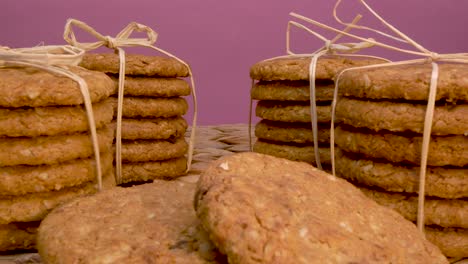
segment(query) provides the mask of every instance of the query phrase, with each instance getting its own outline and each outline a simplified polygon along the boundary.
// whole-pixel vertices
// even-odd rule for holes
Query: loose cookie
[[[418,133],[423,133],[424,127],[425,116],[427,105],[410,103],[404,103],[385,101],[368,101],[345,98],[339,98],[336,108],[336,121],[356,127],[365,127],[376,131],[387,130],[396,132],[411,131]],[[468,104],[464,105],[453,105],[435,106],[432,125],[432,135],[468,135]]]
[[[163,97],[172,97],[185,96],[190,95],[191,92],[189,84],[185,81],[181,79],[175,78],[159,78],[137,77],[126,76],[124,86],[124,95],[133,96]],[[110,76],[116,85],[116,89],[118,89],[118,77]]]
[[[133,54],[126,54],[125,69],[125,74],[132,75],[167,77],[189,77],[189,71],[187,67],[176,59],[169,57],[148,56]],[[91,70],[114,74],[118,74],[120,63],[118,54],[111,53],[95,54],[88,53],[84,56],[80,66]]]
[[[252,99],[261,100],[291,101],[310,101],[310,87],[308,81],[275,81],[271,82],[263,81],[255,83],[251,91],[251,95]],[[335,86],[332,81],[329,82],[320,82],[316,84],[316,101],[332,101],[333,99],[334,90]]]
[[[137,139],[167,139],[178,138],[184,136],[187,128],[187,124],[186,120],[181,117],[176,117],[172,118],[166,118],[144,119],[122,119],[122,139],[136,140]]]
[[[255,152],[296,161],[303,161],[308,163],[315,164],[315,160],[314,147],[313,145],[287,144],[283,144],[274,142],[266,141],[260,139],[255,142],[253,147],[253,151]],[[330,147],[319,147],[320,160],[322,164],[331,164]]]
[[[264,119],[272,121],[289,122],[296,122],[309,123],[311,122],[310,105],[308,102],[292,102],[270,101],[259,101],[256,108],[256,116]],[[329,123],[331,120],[331,105],[317,105],[317,119],[319,123]]]
[[[216,246],[228,256],[229,263],[413,263],[448,263],[437,247],[426,241],[414,225],[392,210],[378,205],[349,183],[344,180],[334,177],[307,164],[254,153],[242,153],[221,158],[213,163],[201,176],[198,185],[195,205],[197,214]]]
[[[194,184],[172,181],[155,181],[157,182],[126,188],[117,188],[101,192],[93,196],[77,199],[56,209],[42,222],[38,232],[38,249],[42,259],[48,263],[74,263],[78,262],[89,263],[182,263],[190,264],[207,263],[216,263],[217,254],[207,235],[200,227],[192,205],[195,188]]]
[[[359,153],[372,158],[382,158],[395,163],[401,162],[408,164],[418,165],[421,163],[422,135],[409,135],[407,136],[388,132],[378,133],[373,133],[370,131],[353,129],[349,127],[340,126],[335,129],[335,141],[337,146],[346,152]],[[432,137],[429,146],[429,151],[427,163],[430,166],[443,166],[450,165],[462,167],[468,165],[468,141],[465,136],[461,135],[456,136]]]
[[[77,82],[67,77],[50,73],[46,71],[27,67],[25,68],[0,68],[0,75],[0,107],[35,107],[65,105],[78,105],[84,103],[83,96]],[[102,73],[91,71],[78,67],[68,66],[67,69],[83,78],[87,83],[90,96],[92,102],[98,102],[110,96],[114,91],[114,84],[108,76]]]
[[[184,115],[188,109],[188,105],[185,99],[179,97],[171,98],[151,98],[129,97],[123,97],[123,106],[122,113],[123,117],[130,118],[167,118]],[[111,98],[114,106],[114,111],[117,115],[117,98]]]
[[[313,138],[312,127],[310,123],[279,122],[270,121],[266,120],[262,120],[255,126],[255,136],[258,138],[272,141],[281,142],[304,143],[313,143]],[[322,126],[318,128],[318,143],[330,143],[330,126]]]
[[[167,160],[145,162],[125,163],[122,164],[122,179],[123,183],[132,182],[145,181],[159,179],[168,180],[172,180],[179,177],[184,176],[187,166],[187,159],[183,157]]]
[[[181,157],[187,153],[188,147],[184,137],[171,141],[165,140],[144,140],[126,141],[122,142],[122,147],[121,156],[123,162],[134,162],[155,161],[164,160]]]

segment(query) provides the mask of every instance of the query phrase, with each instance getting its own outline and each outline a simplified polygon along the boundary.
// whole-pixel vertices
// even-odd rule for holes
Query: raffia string
[[[187,67],[191,83],[191,91],[194,111],[190,138],[187,162],[187,172],[190,170],[193,154],[197,120],[197,102],[195,84],[191,68],[188,64],[179,58],[172,54],[153,45],[157,39],[157,33],[149,27],[135,22],[133,22],[126,26],[115,38],[102,35],[85,23],[74,19],[68,19],[65,27],[64,38],[70,45],[78,47],[88,51],[104,46],[118,51],[120,61],[117,116],[116,145],[116,181],[118,184],[122,183],[121,136],[122,109],[124,92],[125,72],[125,51],[120,47],[146,47],[157,51],[165,55],[175,59]],[[79,27],[99,40],[91,43],[82,43],[77,41],[73,30],[73,26]],[[142,32],[146,33],[146,38],[131,38],[132,32]]]
[[[67,77],[77,82],[83,97],[85,108],[87,115],[89,127],[96,164],[97,189],[102,190],[102,173],[95,121],[89,92],[87,84],[81,77],[67,69],[67,66],[75,66],[79,64],[84,54],[84,50],[71,46],[65,45],[63,46],[41,46],[29,48],[10,49],[6,47],[0,47],[0,67],[12,67],[16,66],[25,67],[31,67],[35,68],[59,75]]]
[[[437,62],[468,63],[468,53],[440,54],[429,51],[391,25],[376,13],[364,0],[359,1],[368,11],[394,33],[397,37],[393,36],[392,38],[406,43],[414,47],[417,51],[398,48],[372,39],[368,39],[339,30],[323,24],[311,19],[304,19],[317,26],[361,41],[368,42],[373,45],[395,51],[419,56],[424,58],[419,59],[397,62],[351,68],[341,71],[336,78],[335,83],[334,99],[332,105],[331,144],[330,142],[332,161],[332,167],[333,175],[335,175],[334,129],[335,111],[338,98],[339,80],[343,73],[359,69],[368,69],[402,65],[431,63],[432,68],[427,106],[425,117],[421,155],[421,159],[419,180],[417,225],[420,231],[424,234],[424,216],[425,186],[427,163],[435,103],[439,73]],[[343,22],[337,15],[337,10],[342,0],[337,0],[333,13],[335,20],[344,25],[358,29],[368,30],[388,37],[389,35],[378,30],[370,28]]]

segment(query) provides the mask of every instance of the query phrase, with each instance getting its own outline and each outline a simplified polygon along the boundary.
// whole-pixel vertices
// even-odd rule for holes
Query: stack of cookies
[[[395,209],[410,220],[417,221],[417,194],[419,186],[419,179],[423,131],[432,65],[417,65],[385,67],[366,70],[355,70],[344,73],[339,82],[340,99],[337,103],[336,114],[339,125],[336,129],[336,144],[339,149],[336,159],[337,175],[355,183],[368,195],[380,203]],[[427,165],[426,184],[425,220],[427,238],[442,249],[445,255],[454,258],[468,257],[468,86],[468,64],[440,64],[439,69],[439,78]]]
[[[190,94],[190,85],[179,77],[188,77],[189,69],[182,63],[173,58],[137,55],[126,55],[124,96],[123,100],[122,137],[122,183],[137,182],[152,180],[157,178],[164,179],[172,179],[185,173],[187,160],[185,156],[188,148],[184,135],[187,128],[187,122],[181,117],[188,111],[188,105],[185,99],[180,97]],[[118,87],[119,58],[117,54],[86,54],[81,64],[85,68],[106,73],[113,78],[115,87]],[[114,106],[117,111],[117,94],[114,98]]]
[[[282,57],[260,62],[251,67],[250,74],[252,79],[257,80],[251,91],[251,98],[259,101],[256,107],[256,115],[262,119],[256,126],[255,134],[258,139],[253,147],[253,151],[280,157],[315,164],[315,160],[312,129],[311,116],[309,78],[309,66],[311,62],[310,56],[296,57]],[[375,60],[351,60],[344,57],[335,57],[321,57],[318,61],[316,71],[316,92],[319,152],[321,163],[325,165],[331,165],[329,142],[330,137],[331,103],[333,99],[334,85],[333,77],[342,69],[382,62]]]
[[[96,192],[96,164],[86,111],[83,105],[83,97],[77,83],[69,78],[32,68],[0,68],[0,215],[0,251],[33,248],[35,243],[35,231],[40,222],[49,211],[60,204],[79,196]],[[106,185],[112,185],[112,150],[113,132],[110,126],[113,114],[112,102],[108,99],[114,88],[112,80],[104,74],[70,66],[69,70],[83,78],[87,83],[90,91],[100,150],[102,172],[104,176],[109,175],[105,180]]]

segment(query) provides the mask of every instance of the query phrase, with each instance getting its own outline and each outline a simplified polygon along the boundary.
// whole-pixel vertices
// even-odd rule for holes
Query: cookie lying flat
[[[312,127],[310,123],[279,122],[270,121],[266,120],[262,120],[255,126],[255,135],[257,138],[279,142],[306,143],[313,143],[313,138]],[[325,126],[325,125],[318,128],[318,143],[330,143],[330,126]]]
[[[57,191],[37,193],[19,196],[0,196],[0,224],[6,224],[14,222],[29,222],[42,220],[51,210],[59,205],[72,200],[78,197],[95,193],[97,190],[95,182],[89,182],[80,186],[65,188]],[[109,188],[115,185],[113,171],[103,176],[103,188]]]
[[[148,162],[144,162],[126,163],[122,164],[122,179],[123,183],[132,182],[145,181],[159,179],[167,180],[171,180],[185,175],[185,173],[187,166],[187,159],[183,157],[173,159],[157,161]]]
[[[33,165],[54,164],[80,158],[87,158],[94,154],[90,137],[88,133],[78,133],[78,134],[54,136],[35,137],[33,138],[10,138],[0,141],[0,166]],[[114,136],[113,130],[108,127],[97,130],[98,145],[101,152],[106,152],[110,150]]]
[[[68,107],[50,107],[20,108],[16,109],[12,108],[0,108],[0,136],[14,137],[18,137],[22,136],[26,137],[49,136],[64,134],[71,134],[81,132],[85,132],[89,130],[89,124],[85,108],[82,106],[72,106]],[[101,128],[112,120],[113,116],[113,105],[108,99],[101,102],[93,104],[93,111],[95,123],[97,128]]]
[[[31,249],[35,248],[36,241],[35,243],[37,229],[39,226],[39,222],[33,222],[29,223],[20,223],[4,224],[0,224],[0,252],[10,251],[14,250],[23,249],[21,250]]]
[[[123,106],[122,113],[123,117],[132,118],[166,118],[184,115],[188,109],[188,105],[185,99],[177,97],[173,98],[148,98],[128,97],[124,97],[123,102]],[[113,102],[115,115],[117,114],[117,98],[110,98]]]
[[[55,210],[42,222],[38,232],[38,249],[42,259],[48,263],[158,263],[213,263],[216,256],[214,249],[207,236],[198,226],[199,222],[194,212],[192,202],[195,189],[194,184],[172,181],[157,181],[150,184],[141,185],[129,188],[115,188],[111,190],[101,192],[93,196],[77,199]]]
[[[292,102],[270,101],[259,101],[256,108],[256,116],[264,119],[272,121],[291,122],[296,122],[311,123],[310,104],[307,102]],[[331,120],[331,105],[317,105],[317,118],[318,122],[323,123],[329,123]]]
[[[432,70],[431,64],[420,64],[418,65],[409,65],[347,71],[341,77],[339,81],[339,90],[341,94],[360,98],[377,99],[399,99],[427,101],[429,90],[429,83]],[[468,64],[439,64],[439,73],[436,100],[445,100],[449,102],[463,101],[468,102],[468,78],[466,75],[468,68]]]
[[[184,135],[187,128],[187,124],[186,120],[180,117],[176,117],[172,118],[166,118],[144,119],[122,119],[122,139],[128,139],[132,140],[139,139],[165,139],[176,138],[180,137]]]
[[[375,186],[391,192],[398,192],[417,193],[419,189],[419,180],[420,168],[416,167],[380,162],[367,159],[358,158],[354,158],[349,154],[345,154],[336,148],[336,170],[337,176],[344,178],[360,185]],[[466,176],[468,173],[468,169],[463,168],[427,167],[425,193],[428,196],[434,196],[444,198],[452,199],[468,197],[468,179]]]
[[[22,166],[0,167],[0,196],[11,196],[24,195],[28,193],[33,193],[59,190],[68,187],[77,186],[95,179],[96,173],[94,156],[88,159],[83,159],[73,160],[63,163],[53,165],[33,166]],[[113,163],[113,155],[109,152],[107,153],[101,153],[101,167],[104,174],[112,170]]]
[[[165,97],[172,97],[185,96],[190,95],[191,92],[189,84],[185,81],[181,79],[175,78],[159,78],[137,77],[126,76],[124,86],[124,95],[133,96]],[[110,76],[116,85],[116,89],[118,90],[118,75],[114,76]]]
[[[133,54],[126,54],[125,70],[125,74],[132,75],[154,76],[165,77],[187,77],[189,74],[188,68],[184,64],[173,58],[167,57],[149,56]],[[84,56],[80,66],[91,70],[114,74],[119,74],[119,55],[113,53],[93,54],[89,53]]]
[[[250,70],[250,75],[252,79],[269,81],[278,80],[309,80],[309,67],[311,60],[311,56],[296,56],[291,58],[283,57],[259,62],[252,66]],[[318,61],[316,71],[316,79],[333,79],[338,72],[346,68],[381,63],[384,61],[372,59],[352,60],[347,58],[336,56],[333,57],[321,57]]]
[[[308,81],[275,81],[271,82],[261,81],[256,83],[253,87],[251,91],[251,98],[257,100],[296,101],[310,101],[310,89]],[[325,82],[316,84],[316,101],[332,101],[335,85],[332,83]]]
[[[265,141],[260,139],[255,142],[253,146],[253,151],[259,153],[270,155],[277,157],[284,158],[295,161],[303,161],[308,163],[315,164],[314,146],[308,145],[292,145],[276,143],[277,142]],[[320,160],[322,164],[331,164],[330,147],[319,147]]]
[[[122,162],[137,162],[152,161],[165,160],[169,159],[183,156],[187,153],[188,147],[184,137],[171,141],[161,140],[146,140],[124,141],[122,144]]]
[[[460,199],[433,199],[429,197],[426,197],[425,202],[425,225],[435,225],[445,227],[455,227],[468,228],[468,201]],[[363,191],[363,193],[380,204],[386,206],[395,210],[411,221],[416,221],[418,204],[418,197],[415,195],[408,195],[400,193],[393,193],[373,190],[362,187],[359,188]]]
[[[426,238],[431,242],[440,248],[444,255],[453,258],[460,259],[464,258],[468,258],[468,229],[444,228],[426,227],[425,232]]]
[[[409,164],[419,165],[421,161],[420,159],[422,136],[405,136],[388,132],[382,133],[373,133],[369,131],[351,129],[348,127],[340,126],[335,129],[335,142],[341,149],[347,152],[358,153],[374,158],[382,158],[395,163],[401,162]],[[429,146],[429,153],[427,163],[430,166],[443,166],[450,165],[462,167],[468,165],[468,141],[465,136],[457,135],[458,136],[432,137]]]
[[[0,98],[0,107],[22,107],[26,106],[33,107],[83,104],[83,97],[77,83],[73,80],[67,77],[57,75],[42,70],[27,68],[0,68],[0,94],[3,94]],[[114,91],[114,84],[108,76],[102,73],[90,71],[79,67],[67,66],[69,70],[83,78],[87,83],[92,102],[98,102],[110,96]]]
[[[425,116],[427,105],[410,103],[401,103],[385,101],[369,101],[339,98],[336,108],[336,121],[356,127],[365,127],[377,131],[382,130],[386,130],[398,132],[405,131],[412,131],[418,133],[423,133]],[[434,112],[432,127],[432,135],[452,135],[456,134],[463,135],[468,135],[468,104],[462,105],[454,105],[436,106]]]
[[[364,195],[356,188],[344,180],[334,177],[307,164],[254,153],[242,153],[222,158],[212,163],[208,169],[202,174],[197,187],[196,204],[197,214],[216,246],[228,256],[229,263],[399,263],[448,263],[437,248],[425,240],[414,225],[392,210],[378,205]]]

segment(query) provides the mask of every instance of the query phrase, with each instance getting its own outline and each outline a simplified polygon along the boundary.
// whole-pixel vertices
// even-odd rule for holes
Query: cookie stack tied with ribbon
[[[314,164],[316,160],[314,152],[312,125],[311,120],[310,73],[311,55],[303,56],[285,56],[259,62],[251,67],[250,75],[254,82],[251,92],[251,99],[259,100],[256,109],[256,116],[262,119],[256,126],[255,134],[258,139],[252,148],[255,152],[267,154],[292,160],[303,161]],[[334,89],[334,77],[339,71],[348,68],[383,62],[373,59],[355,59],[338,56],[320,57],[316,65],[315,80],[315,95],[317,114],[316,118],[317,124],[320,161],[326,166],[331,164],[330,153],[330,133],[331,107]]]
[[[190,95],[191,90],[189,84],[181,78],[190,76],[188,69],[184,64],[173,58],[155,56],[135,55],[127,54],[125,58],[126,62],[125,71],[124,93],[122,107],[122,122],[121,131],[122,145],[121,149],[122,171],[122,183],[146,181],[156,179],[171,179],[185,174],[187,166],[187,157],[188,145],[184,137],[188,122],[182,117],[188,110],[188,104],[182,96]],[[81,65],[88,69],[103,72],[112,77],[116,86],[118,86],[119,58],[117,54],[90,54],[85,55]],[[116,112],[118,105],[118,97],[112,98]]]
[[[112,80],[104,74],[87,70],[75,66],[85,51],[67,46],[45,46],[31,49],[0,49],[0,196],[0,251],[33,248],[35,243],[35,231],[40,221],[55,207],[76,197],[93,193],[101,186],[101,173],[108,177],[104,179],[105,186],[111,186],[113,181],[112,154],[113,131],[110,125],[113,114],[112,104],[108,99],[114,88]],[[85,102],[92,103],[92,112],[85,106]],[[89,97],[85,98],[85,92],[89,90]],[[57,64],[66,66],[52,66]]]
[[[336,175],[345,178],[359,185],[366,194],[378,202],[395,209],[410,220],[416,221],[418,204],[417,194],[419,186],[422,142],[429,89],[428,83],[430,79],[432,68],[430,64],[391,66],[382,68],[355,70],[343,73],[339,81],[339,91],[341,95],[336,105],[336,121],[341,124],[335,130],[337,150],[336,163]],[[439,64],[439,76],[428,157],[425,190],[425,218],[427,238],[440,247],[448,257],[468,257],[468,80],[466,76],[468,64],[447,64]]]

